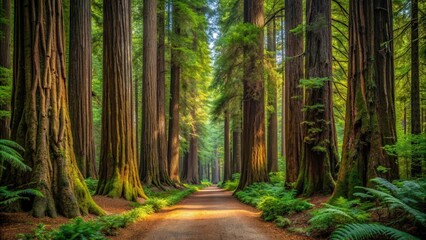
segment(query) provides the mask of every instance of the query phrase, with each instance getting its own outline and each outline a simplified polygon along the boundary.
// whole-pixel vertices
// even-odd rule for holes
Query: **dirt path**
[[[281,229],[276,228],[274,224],[265,222],[259,218],[261,212],[251,207],[241,203],[233,197],[231,192],[223,190],[217,187],[210,187],[195,193],[177,205],[165,209],[158,213],[152,215],[143,221],[133,224],[126,228],[121,230],[117,236],[112,239],[144,239],[148,240],[153,239],[163,240],[186,239],[201,239],[206,240],[229,239],[233,240],[238,239],[242,239],[246,240],[253,239],[259,240],[268,239],[309,239],[309,238],[289,233]]]

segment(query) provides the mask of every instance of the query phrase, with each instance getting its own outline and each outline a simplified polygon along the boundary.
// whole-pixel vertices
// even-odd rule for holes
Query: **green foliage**
[[[277,216],[274,221],[274,223],[275,223],[277,227],[284,228],[285,228],[291,225],[292,222],[289,219],[282,216]]]
[[[318,210],[312,212],[313,217],[309,221],[310,226],[307,230],[312,234],[316,236],[324,236],[329,234],[336,229],[339,225],[343,224],[354,223],[364,223],[369,221],[370,215],[361,204],[359,200],[352,200],[350,201],[342,197],[336,200],[333,205],[329,204],[324,204],[324,207]]]
[[[229,191],[235,191],[238,186],[240,178],[240,173],[236,173],[232,175],[232,180],[230,181],[226,181],[219,184],[219,187],[222,188],[223,188]]]
[[[22,155],[25,150],[18,144],[16,142],[4,139],[0,139],[0,177],[1,177],[3,169],[5,169],[4,164],[6,163],[10,165],[11,167],[24,172],[31,171],[31,168],[24,163]],[[35,189],[15,189],[11,190],[6,186],[0,186],[0,207],[3,207],[20,200],[28,200],[30,196],[37,196],[42,197],[43,195],[41,192]]]
[[[36,229],[33,230],[32,233],[26,234],[19,234],[17,235],[17,239],[22,240],[48,240],[52,239],[52,236],[53,232],[46,230],[46,226],[43,224],[38,224]]]
[[[387,153],[392,155],[404,158],[411,158],[413,154],[416,155],[425,156],[426,154],[426,134],[421,134],[419,135],[403,135],[402,137],[398,138],[398,141],[393,145],[387,145],[386,144],[385,149]]]
[[[304,87],[308,89],[315,89],[323,87],[327,82],[331,80],[330,78],[326,77],[322,78],[318,78],[300,79],[299,82],[299,87]]]
[[[18,170],[26,172],[27,171],[31,171],[31,168],[28,166],[23,162],[24,160],[22,154],[23,154],[25,150],[18,144],[16,142],[4,139],[0,139],[0,156],[1,168],[4,169],[4,163],[8,163],[9,164],[14,168]]]
[[[54,240],[74,240],[72,239],[79,240],[87,239],[96,240],[102,240],[106,239],[100,231],[102,229],[102,225],[96,221],[85,221],[79,217],[74,220],[70,223],[63,225],[51,235]]]
[[[353,195],[369,200],[375,200],[379,202],[379,207],[383,208],[386,207],[389,211],[394,212],[397,210],[402,212],[398,212],[400,218],[405,217],[420,225],[421,227],[426,228],[426,179],[414,180],[408,180],[397,182],[393,184],[386,180],[381,178],[375,178],[370,181],[375,184],[375,188],[358,187],[356,188],[365,191]]]
[[[43,194],[39,191],[35,189],[31,189],[13,190],[9,190],[8,191],[7,186],[0,186],[0,206],[6,206],[14,202],[21,200],[29,200],[29,196],[34,196],[43,197]]]
[[[267,221],[275,221],[277,217],[289,214],[291,212],[301,212],[311,208],[313,204],[311,204],[305,200],[300,200],[302,199],[295,198],[295,192],[286,192],[280,197],[268,196],[262,197],[256,207],[262,211],[262,217]]]
[[[348,239],[355,240],[376,239],[380,239],[387,238],[385,239],[406,240],[414,240],[419,239],[407,233],[398,230],[393,228],[378,224],[362,224],[355,223],[351,224],[348,224],[341,228],[340,228],[332,234],[331,239],[336,240],[344,240]]]
[[[97,183],[98,185],[98,180],[96,179],[91,178],[87,178],[86,180],[85,178],[85,182],[91,195],[93,195],[96,193]]]

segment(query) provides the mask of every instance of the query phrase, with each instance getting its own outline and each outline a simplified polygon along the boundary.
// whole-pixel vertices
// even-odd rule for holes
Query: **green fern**
[[[313,217],[307,222],[311,225],[307,230],[312,234],[318,236],[324,236],[329,234],[336,229],[336,227],[342,224],[353,223],[364,223],[368,221],[370,216],[369,213],[364,210],[364,206],[360,204],[360,200],[352,200],[350,201],[342,197],[335,200],[334,205],[328,204],[324,204],[323,203],[324,207],[320,209],[313,212]]]
[[[12,191],[7,189],[7,186],[0,186],[0,206],[6,206],[10,204],[19,200],[28,200],[28,196],[36,196],[43,197],[43,195],[40,191],[33,189],[28,189],[16,190]]]
[[[2,168],[5,162],[9,164],[14,168],[24,172],[29,171],[31,171],[31,168],[25,164],[24,164],[22,155],[25,150],[20,145],[15,142],[9,140],[1,139],[0,140],[0,161],[2,164]]]
[[[420,239],[409,234],[390,227],[385,226],[380,224],[362,224],[354,223],[345,225],[334,232],[331,236],[331,240],[355,240],[374,239],[378,239],[378,237],[386,237],[387,239],[406,240],[413,240]]]
[[[426,227],[426,213],[422,212],[424,209],[425,197],[426,191],[421,184],[410,181],[404,181],[399,184],[403,187],[399,187],[391,183],[384,179],[376,178],[370,181],[375,183],[377,189],[362,187],[355,187],[358,189],[362,189],[365,193],[360,194],[356,193],[354,195],[359,197],[366,198],[366,197],[370,199],[374,198],[378,199],[382,203],[389,207],[390,210],[400,209],[413,218],[415,222],[420,223],[421,226]]]

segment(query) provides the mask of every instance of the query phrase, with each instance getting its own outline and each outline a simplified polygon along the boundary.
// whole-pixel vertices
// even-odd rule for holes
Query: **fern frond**
[[[356,188],[365,190],[366,191],[372,195],[376,197],[382,202],[388,205],[390,209],[394,209],[398,208],[404,211],[410,215],[414,217],[415,221],[419,222],[422,226],[426,226],[426,214],[410,206],[404,202],[388,193],[378,190],[370,188],[360,187],[356,187]]]
[[[17,151],[22,153],[26,150],[24,148],[17,143],[13,141],[5,139],[0,139],[0,145],[8,146],[9,147],[16,150]]]
[[[14,168],[24,172],[30,171],[32,170],[29,166],[22,162],[22,158],[20,158],[14,155],[10,154],[6,152],[1,152],[0,155],[0,161],[3,161],[8,163]]]
[[[393,228],[378,224],[361,224],[356,223],[352,224],[348,224],[336,230],[331,236],[331,240],[357,240],[372,239],[376,239],[380,236],[385,237],[390,239],[401,240],[415,240],[420,239],[409,234]]]

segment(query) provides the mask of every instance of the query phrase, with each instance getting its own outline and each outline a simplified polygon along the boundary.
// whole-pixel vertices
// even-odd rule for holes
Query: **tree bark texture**
[[[233,132],[233,138],[232,142],[233,146],[233,164],[232,169],[233,167],[232,173],[240,173],[241,171],[241,154],[242,156],[241,147],[241,128],[240,126],[236,126],[234,131]]]
[[[169,172],[170,178],[173,182],[178,183],[180,182],[179,173],[179,108],[180,86],[180,75],[181,69],[180,64],[178,58],[178,49],[177,49],[179,45],[176,41],[172,41],[171,62],[171,72],[170,95],[169,115],[168,154],[168,158]],[[178,24],[178,20],[174,17],[173,18],[173,22],[172,24],[173,32],[177,37],[180,33],[180,28]],[[173,3],[172,15],[177,16],[179,10],[177,4]]]
[[[214,157],[212,167],[212,182],[213,184],[217,184],[219,181],[219,159],[217,149],[215,149],[214,152]]]
[[[136,137],[134,126],[134,109],[132,87],[132,68],[131,45],[131,11],[130,0],[117,0],[115,1],[103,0],[104,24],[103,47],[103,98],[101,152],[99,181],[96,194],[107,195],[114,198],[123,198],[129,200],[136,201],[138,197],[146,197],[143,191],[138,172]]]
[[[198,161],[198,143],[199,143],[198,139],[198,135],[197,131],[195,127],[193,127],[189,136],[189,145],[188,162],[187,169],[186,182],[192,184],[200,184],[198,169],[199,162]]]
[[[267,84],[268,91],[268,108],[271,108],[268,110],[267,139],[267,150],[268,172],[278,172],[278,125],[277,108],[278,110],[277,101],[277,93],[278,85],[276,76],[271,72],[275,71],[276,66],[275,51],[276,53],[275,24],[275,19],[267,25],[267,47],[268,57],[267,59],[271,74],[269,74],[269,80]]]
[[[79,168],[84,177],[97,178],[94,137],[93,132],[92,101],[92,59],[91,55],[92,51],[91,44],[91,1],[71,0],[70,7],[70,28],[69,79],[68,98],[70,102],[70,114],[73,137],[75,154]]]
[[[11,31],[10,27],[11,21],[11,0],[0,0],[1,6],[0,13],[0,17],[3,21],[0,21],[0,88],[4,90],[8,89],[11,84],[11,58],[10,54],[11,42]],[[10,119],[9,115],[10,107],[10,101],[9,96],[2,96],[0,99],[0,139],[8,139],[10,136]]]
[[[399,176],[396,158],[387,154],[383,146],[396,143],[394,89],[394,73],[392,35],[392,5],[390,0],[365,0],[359,1],[351,0],[350,5],[349,40],[350,51],[349,66],[349,73],[344,140],[341,166],[336,187],[333,194],[332,199],[336,199],[341,196],[348,198],[352,197],[356,186],[367,186],[369,178],[380,177],[392,180]],[[387,171],[380,171],[379,166],[385,167]]]
[[[142,121],[141,162],[140,175],[143,182],[149,186],[161,186],[160,179],[158,152],[158,135],[157,86],[157,4],[157,0],[144,0],[143,11],[143,29],[144,33],[143,42],[143,78],[142,101]]]
[[[26,182],[31,187],[40,190],[44,196],[31,199],[32,216],[38,217],[63,215],[70,218],[89,213],[104,214],[103,210],[96,205],[88,190],[83,177],[78,168],[74,151],[67,97],[66,83],[65,40],[63,9],[61,0],[17,0],[14,5],[15,9],[14,64],[14,78],[12,113],[12,138],[27,149],[24,156],[25,162],[34,170],[29,174],[11,174],[13,181],[17,186]]]
[[[226,181],[231,180],[232,176],[231,171],[231,161],[230,142],[230,116],[229,111],[226,110],[224,113],[224,181]]]
[[[167,155],[167,143],[166,120],[166,109],[165,102],[166,104],[165,90],[166,92],[165,75],[166,72],[165,67],[165,21],[166,13],[165,15],[166,0],[158,0],[157,27],[158,40],[157,51],[157,103],[158,125],[158,156],[159,166],[160,180],[162,184],[171,185],[173,184],[169,176],[168,164]]]
[[[306,1],[306,19],[307,27],[306,36],[305,71],[307,80],[317,82],[315,85],[305,85],[304,116],[304,122],[303,127],[304,135],[302,151],[302,156],[296,188],[298,193],[308,196],[318,193],[328,194],[332,192],[335,185],[332,174],[338,161],[337,140],[334,122],[332,90],[332,61],[331,16],[331,0],[317,1],[313,0]]]
[[[303,33],[294,33],[290,31],[303,22],[303,7],[302,0],[285,0],[285,14],[286,18],[285,25],[285,75],[284,114],[284,122],[285,133],[284,137],[285,147],[286,171],[286,183],[289,184],[296,182],[299,172],[299,163],[302,157],[302,153],[303,137],[301,124],[303,120],[303,114],[301,110],[303,105],[303,89],[299,87],[299,80],[303,78],[303,53],[304,49],[303,44]]]
[[[419,42],[418,5],[418,0],[412,0],[411,3],[411,135],[417,135],[421,133],[420,104],[420,94],[419,89],[420,85],[419,78]],[[411,164],[411,177],[420,177],[422,173],[422,156],[420,156],[415,152],[413,152]]]
[[[253,44],[253,48],[245,46],[244,48],[245,60],[243,86],[243,102],[243,122],[242,145],[242,167],[241,178],[237,190],[241,190],[255,182],[269,182],[266,154],[265,123],[265,112],[263,70],[263,50],[264,38],[263,34],[264,16],[264,0],[244,0],[244,22],[254,26],[253,31],[257,29],[256,44]]]

